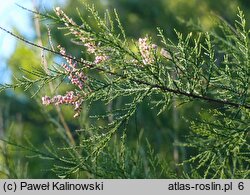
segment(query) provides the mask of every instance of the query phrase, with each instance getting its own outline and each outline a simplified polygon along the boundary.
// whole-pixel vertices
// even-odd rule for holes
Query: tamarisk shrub
[[[249,89],[250,64],[249,29],[246,29],[246,21],[241,10],[238,10],[238,17],[233,26],[219,18],[215,18],[218,27],[206,33],[200,27],[185,35],[176,31],[177,41],[175,42],[165,37],[163,29],[157,28],[159,40],[153,40],[147,35],[143,36],[137,40],[132,40],[127,37],[116,11],[112,12],[107,11],[103,19],[93,6],[83,5],[91,17],[84,19],[78,9],[80,23],[74,22],[61,8],[57,7],[54,15],[32,12],[49,21],[53,21],[54,27],[66,32],[65,38],[69,35],[72,40],[72,44],[76,43],[81,46],[81,52],[86,54],[87,58],[77,58],[66,53],[66,49],[61,46],[55,51],[35,44],[1,28],[17,38],[29,44],[61,57],[66,61],[56,66],[51,66],[50,71],[36,70],[28,72],[35,75],[38,79],[18,78],[15,84],[9,84],[1,85],[1,90],[11,88],[37,86],[39,90],[48,84],[57,80],[62,80],[72,85],[72,91],[66,91],[64,95],[56,94],[52,97],[42,93],[42,105],[59,105],[64,104],[71,105],[75,112],[74,117],[81,117],[82,109],[91,109],[95,102],[101,102],[107,105],[115,101],[126,98],[126,102],[122,104],[117,108],[108,110],[105,114],[92,116],[94,122],[91,126],[78,130],[79,134],[76,145],[67,145],[61,150],[53,143],[48,153],[38,153],[42,156],[47,157],[55,160],[55,166],[51,169],[60,177],[85,177],[124,178],[172,178],[176,177],[193,178],[249,178],[249,152],[250,104]],[[146,148],[147,154],[143,155],[137,150],[133,150],[126,142],[127,133],[134,130],[130,124],[140,105],[147,102],[151,109],[161,115],[171,109],[171,105],[191,105],[198,104],[198,114],[197,118],[184,117],[189,125],[190,133],[186,138],[186,143],[179,143],[179,147],[191,148],[196,152],[178,164],[183,173],[178,175],[169,161],[158,156],[148,141]],[[87,104],[89,108],[83,108],[83,103]],[[152,134],[157,133],[156,129],[152,129]],[[31,151],[37,153],[39,149]],[[85,176],[86,172],[92,176]],[[85,136],[80,136],[81,132]],[[98,123],[101,119],[102,123]]]

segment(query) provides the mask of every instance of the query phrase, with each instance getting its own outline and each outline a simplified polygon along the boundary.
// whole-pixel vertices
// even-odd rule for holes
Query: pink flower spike
[[[77,63],[73,57],[66,54],[66,50],[62,47],[59,45],[58,44],[58,48],[63,57],[66,61],[68,63],[63,63],[62,66],[64,69],[66,74],[67,74],[70,81],[70,82],[78,87],[82,90],[84,85],[84,83],[86,79],[86,77],[82,71],[81,73],[79,69],[77,69]]]
[[[60,95],[56,95],[52,98],[51,98],[47,96],[42,97],[42,102],[45,106],[46,105],[52,104],[57,105],[65,104],[74,106],[74,109],[75,113],[74,117],[76,117],[80,116],[80,113],[82,108],[82,104],[83,100],[81,96],[79,96],[79,94],[74,95],[74,91],[68,91],[64,96]]]
[[[47,105],[51,104],[51,100],[50,97],[46,96],[45,96],[43,97],[42,98],[42,103],[43,105]]]
[[[140,53],[141,53],[143,64],[149,64],[154,62],[153,54],[153,50],[156,50],[157,49],[157,45],[153,44],[150,44],[150,42],[147,37],[143,38],[139,38],[138,43]]]

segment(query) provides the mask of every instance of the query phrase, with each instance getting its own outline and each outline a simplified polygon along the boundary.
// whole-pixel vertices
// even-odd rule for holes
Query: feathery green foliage
[[[249,80],[250,72],[249,33],[243,13],[239,10],[235,26],[232,26],[219,17],[215,19],[218,28],[210,32],[203,32],[201,28],[186,35],[176,31],[177,43],[165,37],[162,29],[158,28],[158,34],[159,40],[152,40],[148,35],[138,40],[131,40],[127,38],[117,12],[105,12],[104,18],[95,10],[94,6],[84,5],[90,16],[86,19],[81,16],[80,10],[77,9],[81,23],[76,23],[59,8],[55,9],[55,15],[35,13],[52,23],[56,27],[65,32],[65,38],[69,38],[86,57],[78,59],[71,55],[61,45],[58,51],[47,48],[41,48],[65,59],[63,65],[54,64],[50,69],[26,71],[37,79],[17,78],[15,85],[7,84],[1,86],[0,90],[11,88],[23,87],[27,89],[35,85],[38,89],[34,95],[47,84],[56,80],[64,81],[72,84],[75,96],[69,100],[62,96],[48,97],[44,98],[44,104],[54,104],[69,103],[75,106],[76,116],[80,116],[84,101],[88,107],[83,107],[90,112],[90,124],[77,131],[76,145],[70,145],[66,142],[63,146],[56,146],[52,140],[50,146],[46,146],[47,152],[42,152],[38,149],[23,148],[35,153],[40,156],[54,161],[55,165],[52,169],[58,177],[64,177],[137,178],[170,178],[177,177],[176,173],[168,167],[173,167],[167,159],[157,156],[148,142],[147,148],[141,148],[140,143],[135,146],[129,146],[126,142],[127,131],[135,131],[130,127],[138,107],[145,102],[160,115],[174,105],[198,104],[199,114],[195,119],[184,116],[190,124],[190,134],[187,140],[182,146],[193,148],[197,155],[193,156],[179,164],[183,172],[179,177],[220,178],[249,178],[249,135],[250,113]],[[93,108],[100,103],[106,105],[118,101],[122,102],[103,113],[92,112]],[[27,43],[37,47],[42,47],[18,37]]]

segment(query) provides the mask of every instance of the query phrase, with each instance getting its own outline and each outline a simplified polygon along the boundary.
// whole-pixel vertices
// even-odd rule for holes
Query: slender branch
[[[63,115],[60,107],[59,106],[55,106],[58,114],[62,124],[65,130],[67,136],[69,140],[72,145],[75,145],[75,141],[68,125],[67,124]],[[42,47],[44,47],[42,41],[41,33],[41,29],[40,25],[39,20],[40,15],[39,14],[35,14],[36,17],[34,17],[35,28],[38,40],[38,44]],[[48,63],[46,59],[45,54],[42,53],[42,63],[44,66],[46,72],[49,73]],[[49,85],[50,91],[52,92],[54,91],[54,87],[52,82],[50,82]],[[36,4],[35,0],[33,0],[33,6],[36,13],[37,11]]]
[[[29,41],[15,34],[0,26],[0,29],[6,32],[16,38],[28,44],[33,46],[63,57],[66,57],[75,61],[80,64],[82,64],[89,68],[91,68],[100,72],[104,72],[111,75],[124,79],[127,79],[138,84],[141,84],[149,86],[152,88],[156,88],[166,92],[169,92],[177,95],[181,95],[187,97],[195,99],[199,99],[205,101],[216,103],[224,105],[227,105],[238,108],[241,107],[248,109],[250,109],[250,105],[246,104],[241,104],[233,102],[226,100],[222,100],[213,98],[206,96],[202,96],[197,94],[185,92],[178,89],[174,89],[156,84],[150,83],[146,81],[133,78],[130,77],[126,75],[124,75],[114,72],[109,71],[103,68],[93,66],[96,65],[88,61],[85,61],[81,59],[77,59],[73,57],[66,54],[64,55],[57,51],[52,51],[54,50],[39,45]]]

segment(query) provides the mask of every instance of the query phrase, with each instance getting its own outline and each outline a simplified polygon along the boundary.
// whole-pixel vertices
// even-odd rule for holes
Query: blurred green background
[[[123,25],[128,37],[135,40],[148,34],[153,37],[153,41],[159,44],[157,37],[156,27],[162,28],[166,36],[174,41],[176,38],[174,29],[184,33],[190,32],[186,23],[191,20],[202,25],[206,29],[210,29],[213,25],[211,18],[212,13],[218,14],[230,23],[235,20],[238,6],[244,11],[247,21],[250,19],[250,2],[246,0],[156,0],[98,0],[92,1],[86,1],[95,4],[97,8],[101,13],[108,9],[116,8],[120,16]],[[61,134],[64,128],[60,121],[57,113],[53,107],[43,107],[41,104],[41,95],[52,95],[47,88],[43,89],[38,96],[31,98],[36,88],[32,88],[30,91],[24,93],[23,89],[10,90],[0,93],[0,137],[3,139],[10,139],[15,141],[20,144],[26,144],[28,140],[34,144],[37,148],[41,148],[52,138],[60,146]],[[146,102],[138,108],[134,121],[129,124],[128,138],[132,145],[143,135],[144,139],[148,139],[156,151],[171,162],[178,163],[190,156],[193,151],[187,151],[183,148],[175,144],[185,142],[185,136],[189,133],[188,123],[184,116],[195,117],[199,108],[200,104],[193,104],[176,109],[172,108],[160,116],[157,116],[157,110],[151,110],[149,105]],[[0,152],[0,178],[45,178],[54,177],[53,173],[47,170],[52,165],[49,160],[41,160],[37,158],[33,158],[30,154],[0,142],[2,152]],[[41,66],[41,51],[18,41],[15,45],[14,51],[7,60],[7,66],[11,73],[7,80],[15,83],[14,76],[19,77],[23,75],[20,71],[20,67],[27,69],[38,68]],[[67,107],[62,107],[63,115],[73,135],[76,136],[75,130],[91,124],[91,120],[88,117],[88,111],[83,108],[82,115],[79,119],[72,119],[73,113],[72,109]],[[83,57],[79,50],[62,32],[55,29],[51,26],[52,39],[54,46],[59,44],[63,46],[73,55],[79,57]],[[75,10],[76,6],[81,10],[81,2],[76,0],[54,2],[54,6],[59,6],[76,21],[79,20]],[[33,27],[33,36],[24,35],[30,40],[37,43],[38,40],[35,31],[34,17],[26,11],[16,7],[15,9],[28,15],[30,23]],[[49,47],[48,32],[45,25],[49,21],[42,21],[41,28],[43,44]],[[110,106],[118,106],[122,103],[116,100],[113,105],[103,106],[96,106],[90,113],[101,113]],[[47,1],[36,1],[37,8],[42,11],[52,12],[51,7],[46,7]],[[60,60],[47,53],[46,57],[49,65],[55,61],[60,63]],[[68,84],[64,84],[58,89],[58,93],[63,93],[72,87]],[[13,26],[13,30],[18,34],[22,35],[22,31]],[[34,4],[31,2],[29,9]],[[88,16],[82,11],[83,15]]]

